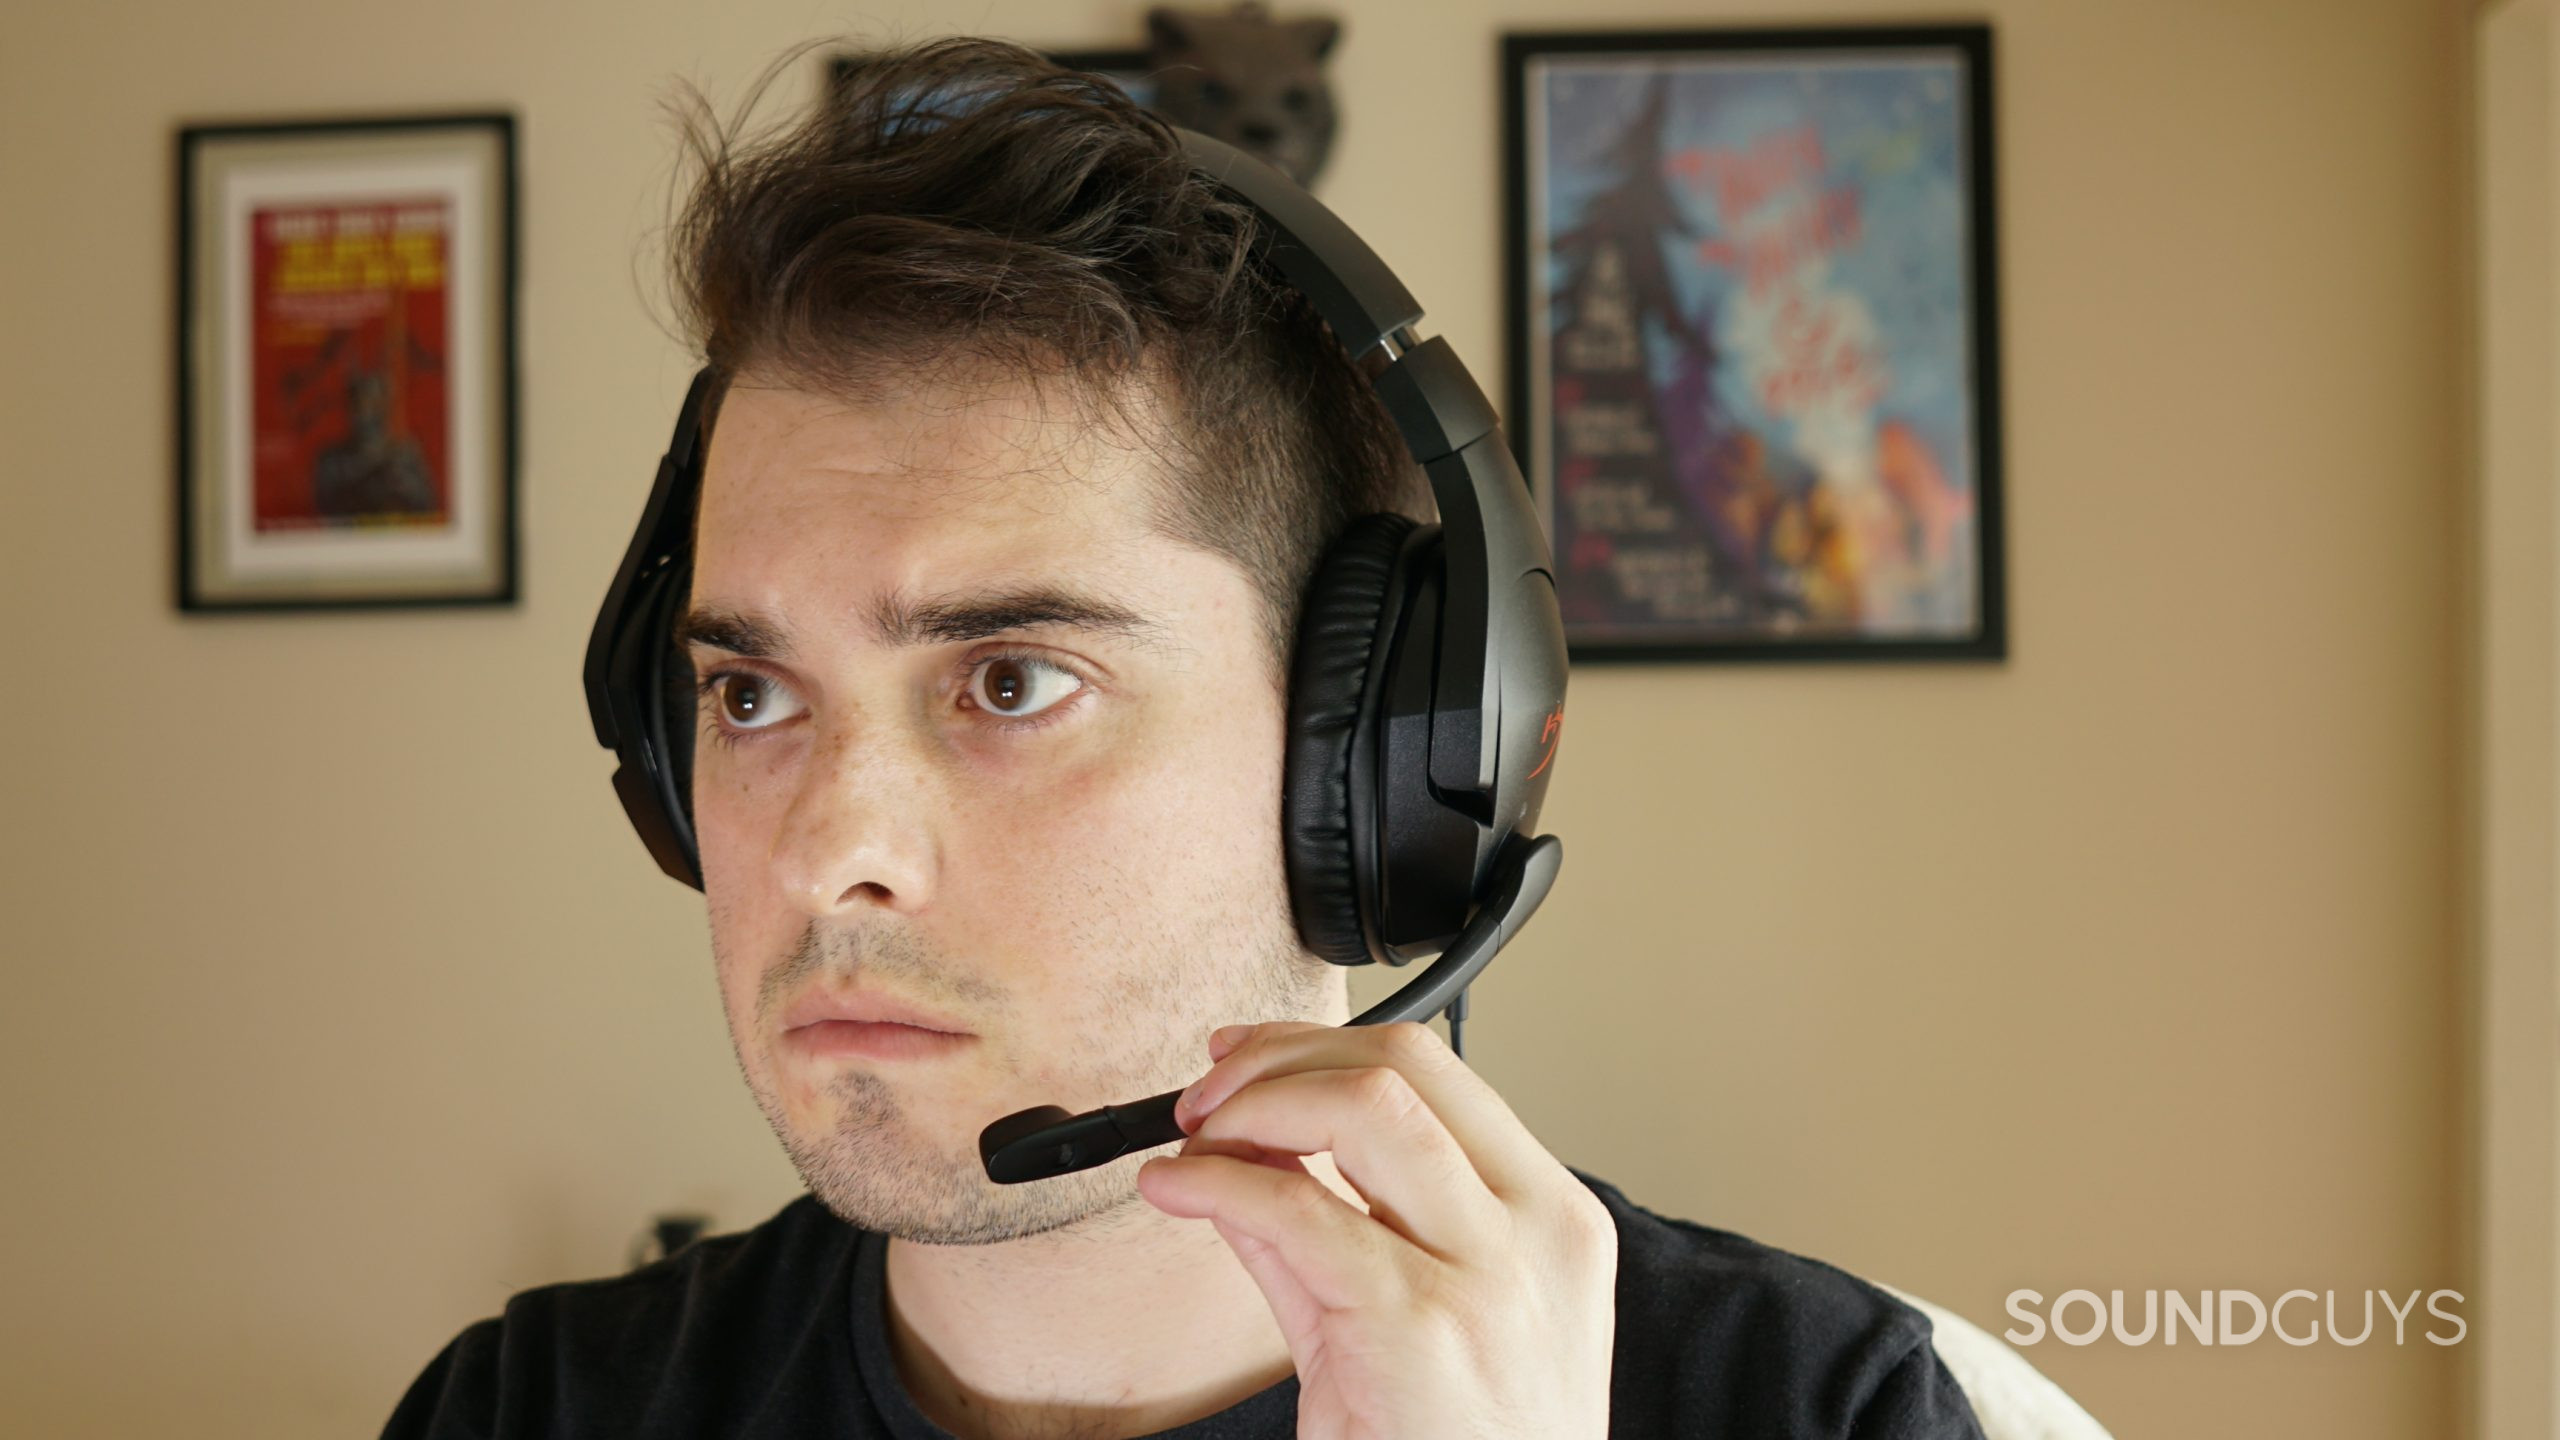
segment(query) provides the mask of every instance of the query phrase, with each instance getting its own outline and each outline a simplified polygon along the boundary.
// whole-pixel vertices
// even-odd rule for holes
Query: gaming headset
[[[1491,406],[1444,339],[1416,340],[1421,308],[1381,259],[1334,214],[1279,171],[1211,137],[1174,131],[1193,168],[1256,215],[1255,256],[1306,298],[1354,359],[1382,352],[1371,382],[1436,496],[1437,525],[1389,513],[1359,517],[1321,557],[1305,597],[1291,674],[1283,804],[1286,870],[1295,925],[1307,950],[1337,964],[1402,963],[1437,953],[1423,973],[1351,1024],[1462,1016],[1467,986],[1545,899],[1561,860],[1559,840],[1532,834],[1553,772],[1568,663],[1548,544]],[[637,530],[599,611],[584,660],[584,685],[598,740],[620,758],[612,783],[641,839],[669,876],[702,888],[690,810],[693,673],[670,637],[690,590],[691,530],[708,440],[702,418],[719,382],[708,368],[694,378]],[[993,1122],[980,1138],[989,1177],[1007,1183],[1059,1175],[1184,1137],[1171,1115],[1175,1092],[1078,1116],[1044,1106]]]

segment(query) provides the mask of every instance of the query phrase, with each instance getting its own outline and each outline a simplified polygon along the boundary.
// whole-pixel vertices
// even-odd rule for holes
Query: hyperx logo
[[[1555,750],[1556,738],[1560,728],[1562,708],[1560,704],[1549,711],[1543,723],[1540,739],[1546,750],[1539,763],[1525,778],[1534,778],[1543,771],[1552,760]]]

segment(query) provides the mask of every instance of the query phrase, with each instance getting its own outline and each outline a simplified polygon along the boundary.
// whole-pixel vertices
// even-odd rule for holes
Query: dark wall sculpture
[[[1262,3],[1239,3],[1226,10],[1151,9],[1147,16],[1153,106],[1175,122],[1222,139],[1267,160],[1302,184],[1312,186],[1329,156],[1336,127],[1336,102],[1322,64],[1342,34],[1339,20],[1325,16],[1279,22]]]

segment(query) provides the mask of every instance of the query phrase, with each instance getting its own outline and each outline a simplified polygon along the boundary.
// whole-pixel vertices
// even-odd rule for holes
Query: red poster
[[[254,445],[254,527],[259,533],[356,527],[444,528],[453,522],[448,446],[451,204],[433,197],[407,201],[284,205],[253,210],[250,288]]]

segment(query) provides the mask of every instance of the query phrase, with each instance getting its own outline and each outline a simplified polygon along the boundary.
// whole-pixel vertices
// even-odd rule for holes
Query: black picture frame
[[[1993,37],[1988,24],[1956,24],[1509,33],[1502,38],[1507,429],[1550,531],[1571,656],[1575,661],[1995,661],[2007,658]],[[1953,128],[1952,138],[1923,139],[1927,123],[1912,126],[1914,152],[1943,160],[1962,192],[1955,204],[1920,212],[1960,216],[1962,235],[1953,257],[1934,255],[1961,283],[1963,393],[1958,407],[1964,445],[1932,447],[1913,421],[1874,419],[1876,459],[1861,459],[1854,442],[1840,448],[1864,482],[1830,512],[1836,527],[1843,512],[1890,544],[1900,514],[1925,520],[1911,551],[1926,559],[1934,546],[1959,543],[1944,517],[1961,507],[1969,521],[1963,621],[1870,630],[1789,615],[1789,606],[1811,611],[1824,597],[1822,573],[1792,588],[1774,536],[1833,535],[1802,519],[1816,512],[1826,474],[1785,454],[1764,465],[1772,449],[1720,399],[1732,382],[1712,330],[1690,323],[1687,338],[1665,334],[1673,304],[1635,305],[1636,321],[1582,352],[1613,362],[1574,372],[1576,381],[1609,380],[1625,395],[1632,375],[1646,395],[1657,390],[1655,353],[1668,346],[1676,357],[1703,350],[1678,390],[1685,410],[1589,404],[1590,383],[1568,393],[1580,427],[1576,509],[1627,520],[1627,534],[1611,533],[1603,524],[1559,526],[1554,443],[1556,327],[1547,323],[1548,235],[1537,231],[1555,183],[1532,146],[1552,143],[1556,91],[1542,88],[1561,77],[1595,77],[1599,84],[1583,96],[1585,116],[1610,103],[1627,113],[1630,76],[1690,77],[1684,90],[1672,79],[1653,79],[1624,131],[1636,137],[1639,121],[1655,121],[1651,150],[1627,148],[1623,176],[1676,169],[1685,183],[1708,187],[1740,215],[1783,176],[1809,195],[1813,243],[1838,242],[1863,215],[1855,199],[1836,205],[1818,102],[1804,99],[1810,140],[1780,130],[1755,181],[1755,151],[1689,144],[1675,154],[1665,147],[1665,133],[1744,133],[1750,120],[1784,114],[1785,98],[1765,87],[1794,57],[1818,87],[1884,83],[1850,78],[1866,62],[1901,63],[1926,95],[1928,77],[1952,69],[1957,78],[1935,123]],[[1623,236],[1646,215],[1681,217],[1702,258],[1720,237],[1726,248],[1691,263],[1701,272],[1720,264],[1746,274],[1762,252],[1698,224],[1674,194],[1672,173],[1650,181],[1664,209],[1613,201],[1606,223],[1584,226],[1574,241],[1596,255],[1614,224]],[[1795,383],[1800,372],[1821,384],[1852,376],[1851,395],[1871,394],[1891,364],[1790,365],[1771,372],[1785,382],[1760,394],[1793,398],[1814,387]],[[1911,564],[1881,574],[1930,579],[1936,588],[1914,585],[1897,597],[1904,609],[1954,607],[1956,561],[1939,552],[1936,573]],[[1647,442],[1645,426],[1608,423],[1649,414],[1656,461],[1630,464],[1625,475],[1606,473],[1615,449],[1638,454]],[[1927,333],[1943,334],[1947,309],[1896,303],[1887,313],[1928,313]],[[1643,536],[1667,525],[1681,541],[1648,553]],[[1894,360],[1946,366],[1944,345]],[[1779,303],[1791,340],[1815,329]],[[1824,295],[1815,308],[1820,316],[1865,300]],[[1931,457],[1959,449],[1970,463],[1948,468]],[[1660,418],[1679,413],[1684,433],[1666,436]],[[1736,88],[1728,105],[1712,89],[1721,75]],[[1690,105],[1683,131],[1671,132],[1682,104]],[[1671,614],[1636,617],[1640,602]],[[1651,286],[1657,295],[1677,295],[1676,283]],[[1961,470],[1962,492],[1946,479],[1949,468]],[[1635,593],[1657,583],[1669,599]],[[1934,414],[1940,435],[1960,428]],[[1718,531],[1708,512],[1736,521]]]
[[[520,595],[518,146],[516,116],[497,110],[189,123],[176,130],[174,149],[174,600],[181,613],[312,611],[515,605]],[[278,452],[313,461],[294,500]],[[412,427],[401,418],[413,401],[434,413]],[[333,382],[345,395],[333,416],[325,390]]]

